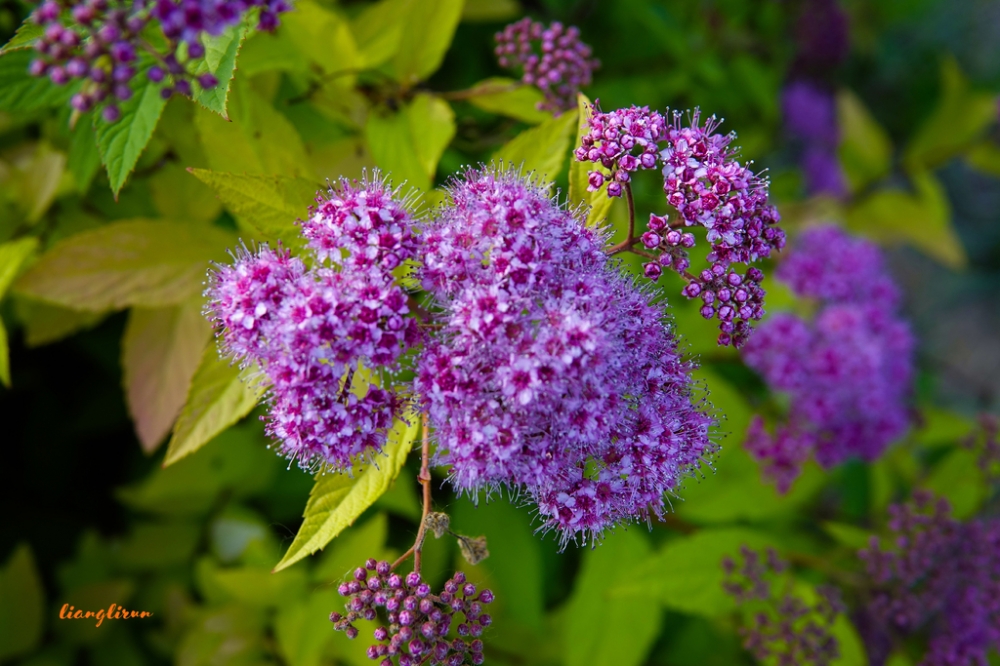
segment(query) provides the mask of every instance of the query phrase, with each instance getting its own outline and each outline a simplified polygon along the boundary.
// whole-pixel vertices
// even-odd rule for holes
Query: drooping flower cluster
[[[811,322],[790,313],[779,313],[763,324],[742,353],[746,363],[762,375],[772,390],[787,392],[792,399],[787,420],[777,426],[775,435],[768,435],[759,416],[752,424],[747,443],[749,451],[765,463],[765,473],[774,477],[785,490],[797,474],[796,468],[812,451],[820,464],[829,467],[852,457],[875,460],[892,440],[902,435],[909,423],[908,401],[912,385],[914,341],[908,325],[897,315],[899,295],[885,268],[878,247],[867,241],[852,237],[834,227],[819,227],[804,232],[794,251],[776,272],[800,296],[819,300],[820,307]]]
[[[977,427],[963,442],[964,446],[977,454],[979,467],[985,479],[990,483],[1000,483],[1000,419],[994,415],[985,413],[979,416]]]
[[[663,188],[668,204],[676,210],[679,219],[670,223],[665,216],[650,215],[649,229],[638,240],[654,260],[644,266],[646,276],[655,281],[665,268],[672,268],[689,280],[683,295],[703,300],[702,316],[720,320],[719,345],[743,346],[750,333],[751,323],[763,317],[762,273],[753,267],[741,275],[730,267],[735,263],[750,264],[784,247],[785,233],[776,225],[780,218],[773,206],[767,204],[768,183],[736,159],[737,151],[730,146],[736,135],[716,133],[719,123],[713,116],[703,123],[698,109],[684,123],[682,114],[676,111],[669,122],[660,114],[642,106],[602,113],[594,106],[588,120],[590,130],[575,152],[577,161],[597,163],[612,173],[606,189],[609,196],[620,196],[636,170],[661,168],[664,181]],[[696,243],[693,235],[680,230],[694,226],[704,227],[710,248],[706,258],[711,266],[694,276],[686,271],[691,264],[686,251]],[[601,170],[589,173],[589,189],[596,192],[606,181]]]
[[[207,291],[210,311],[225,351],[244,365],[259,365],[269,390],[268,433],[278,441],[282,453],[304,467],[325,466],[346,470],[355,456],[379,452],[394,418],[400,414],[405,401],[394,389],[353,381],[376,366],[392,370],[404,352],[418,342],[419,334],[409,311],[406,294],[394,281],[390,270],[413,254],[412,220],[390,190],[377,178],[355,185],[342,180],[318,204],[301,226],[319,262],[311,269],[285,251],[262,247],[255,253],[241,252],[234,265],[219,266]]]
[[[887,637],[913,634],[926,628],[929,637],[927,652],[921,666],[953,665],[958,666],[986,665],[989,651],[1000,649],[1000,519],[975,519],[962,523],[952,518],[949,502],[924,491],[917,491],[909,504],[891,506],[889,526],[893,536],[882,543],[874,536],[869,547],[858,552],[874,589],[865,611],[870,624],[868,642],[892,644]]]
[[[776,579],[787,570],[787,565],[772,548],[763,555],[744,545],[741,549],[741,561],[739,565],[731,558],[725,558],[722,564],[726,577],[723,586],[726,592],[748,611],[750,625],[739,629],[744,638],[744,647],[760,661],[799,666],[807,665],[825,666],[840,658],[840,647],[837,639],[832,633],[832,625],[844,608],[837,588],[825,586],[816,587],[819,599],[811,604],[787,590],[777,595],[773,587]]]
[[[580,31],[574,26],[566,27],[556,21],[546,28],[543,24],[525,18],[507,26],[495,36],[497,45],[495,49],[499,64],[505,68],[523,70],[521,79],[524,84],[537,86],[544,93],[544,101],[538,104],[540,109],[559,112],[573,108],[577,105],[576,98],[580,88],[591,83],[593,71],[600,66],[600,62],[592,56],[591,48],[580,40]]]
[[[368,647],[367,656],[382,666],[415,666],[425,664],[432,666],[456,666],[484,663],[483,642],[479,638],[493,620],[483,607],[493,602],[494,596],[488,588],[480,591],[459,572],[446,582],[439,593],[433,594],[431,588],[415,571],[403,576],[392,572],[388,562],[369,559],[365,566],[355,569],[351,580],[340,585],[337,591],[347,598],[345,614],[334,612],[329,616],[336,630],[345,632],[348,638],[355,639],[360,632],[353,624],[360,619],[372,621],[381,620],[387,623],[374,629],[375,644]],[[455,620],[460,614],[462,621],[456,624]],[[458,635],[449,640],[450,633]]]
[[[786,131],[799,145],[801,165],[806,179],[806,189],[811,194],[827,194],[838,197],[846,194],[847,188],[844,174],[837,155],[840,134],[836,114],[836,103],[832,93],[816,83],[804,79],[791,82],[784,89],[782,103]]]
[[[259,8],[258,30],[273,30],[277,25],[277,14],[291,9],[288,0],[46,0],[32,13],[32,20],[45,29],[34,45],[39,55],[30,66],[31,75],[48,77],[56,85],[65,85],[77,80],[82,82],[79,91],[71,99],[72,106],[82,113],[101,106],[105,121],[114,122],[121,116],[118,103],[132,98],[134,77],[142,70],[153,83],[163,83],[161,93],[165,99],[176,93],[191,96],[193,82],[205,90],[219,83],[212,73],[195,74],[206,53],[203,38],[207,35],[217,36],[224,30],[239,23],[250,10]],[[167,43],[163,51],[154,47],[145,34],[152,24],[157,27]]]
[[[603,238],[556,205],[545,191],[529,184],[512,172],[471,171],[450,187],[452,200],[423,231],[420,279],[440,309],[441,330],[418,360],[416,391],[434,426],[439,448],[439,462],[450,466],[453,486],[472,495],[504,486],[525,493],[537,503],[544,529],[557,529],[562,540],[596,537],[613,524],[663,513],[663,493],[674,489],[713,449],[708,437],[710,419],[693,404],[691,366],[681,360],[673,335],[649,297],[612,266],[602,250]]]

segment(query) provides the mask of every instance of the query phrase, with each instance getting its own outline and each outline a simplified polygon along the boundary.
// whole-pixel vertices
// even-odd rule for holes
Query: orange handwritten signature
[[[64,604],[59,613],[59,619],[96,619],[96,627],[100,627],[105,619],[126,619],[147,618],[152,616],[153,612],[130,610],[113,603],[106,609],[101,609],[97,611],[86,611],[80,610],[69,604]]]

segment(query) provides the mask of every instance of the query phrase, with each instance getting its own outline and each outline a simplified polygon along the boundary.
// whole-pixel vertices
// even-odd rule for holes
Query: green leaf
[[[0,383],[9,388],[11,385],[8,336],[2,318],[0,318]]]
[[[29,223],[37,222],[49,209],[56,197],[66,164],[66,154],[52,149],[47,143],[42,142],[37,145],[34,155],[20,170],[19,197]]]
[[[35,55],[32,50],[15,50],[0,56],[0,111],[13,112],[27,112],[65,105],[80,85],[76,84],[56,86],[46,77],[33,77],[28,72],[28,68]]]
[[[837,103],[838,123],[841,129],[842,137],[838,150],[838,155],[852,190],[859,191],[866,185],[887,174],[892,167],[892,144],[886,132],[875,120],[858,97],[846,88],[838,92]]]
[[[479,82],[468,91],[467,101],[473,105],[484,110],[517,119],[530,124],[538,124],[552,117],[550,113],[538,109],[538,105],[544,99],[540,90],[533,86],[528,86],[508,78],[494,77]]]
[[[228,120],[227,105],[231,83],[236,70],[236,62],[240,49],[250,30],[250,16],[248,13],[241,24],[229,27],[218,36],[204,35],[201,41],[205,48],[205,55],[194,72],[196,77],[209,72],[219,81],[217,85],[210,89],[204,89],[198,86],[193,98],[207,109],[213,111]]]
[[[934,467],[924,485],[937,495],[945,497],[951,505],[955,517],[962,520],[974,515],[988,495],[988,488],[983,477],[976,452],[965,449],[955,449]]]
[[[93,179],[101,163],[95,135],[85,129],[89,119],[81,118],[79,123],[81,128],[73,132],[71,138],[67,164],[67,168],[73,176],[78,192],[85,194],[88,190]]]
[[[507,616],[529,629],[539,633],[543,629],[544,601],[544,580],[541,544],[538,536],[534,532],[531,513],[523,508],[517,508],[504,499],[489,502],[481,501],[477,506],[469,502],[457,502],[452,514],[453,528],[456,532],[470,536],[486,535],[490,556],[474,568],[489,576],[491,586]]]
[[[398,185],[405,183],[422,191],[430,189],[431,179],[424,167],[425,162],[417,152],[416,140],[413,135],[408,114],[404,111],[381,115],[374,111],[368,118],[365,128],[365,134],[369,149],[377,165],[391,176],[393,182]]]
[[[311,0],[298,0],[293,11],[283,15],[281,30],[286,32],[299,51],[310,61],[321,70],[325,72],[337,72],[353,70],[363,66],[350,25],[347,20],[320,4]]]
[[[440,98],[429,94],[421,93],[415,96],[404,112],[408,120],[417,158],[429,183],[433,182],[439,160],[454,136],[456,130],[454,113],[448,103]]]
[[[909,171],[921,171],[938,165],[973,147],[980,137],[996,119],[997,110],[995,93],[973,91],[954,57],[946,57],[942,63],[941,74],[941,96],[936,107],[920,127],[905,151],[904,163]]]
[[[326,589],[310,593],[308,599],[304,603],[289,604],[279,609],[275,619],[274,628],[279,650],[285,662],[290,666],[319,666],[323,661],[324,652],[331,641],[338,640],[330,629],[329,614],[331,608],[338,608],[344,602],[335,589]],[[363,562],[367,556],[363,556],[359,562]]]
[[[94,114],[93,123],[102,164],[106,167],[112,191],[117,196],[138,161],[140,156],[152,137],[166,102],[161,95],[161,87],[148,80],[143,70],[136,75],[137,80],[146,81],[133,95],[130,99],[119,104],[121,115],[117,122],[111,123],[104,120],[101,114]]]
[[[333,473],[319,475],[306,507],[303,524],[285,555],[273,570],[280,571],[321,549],[357,519],[389,486],[398,474],[412,446],[419,428],[419,420],[412,414],[408,414],[409,426],[403,421],[398,421],[390,433],[384,449],[385,456],[379,456],[376,461],[378,466],[367,464],[354,470],[354,477]]]
[[[199,107],[195,115],[195,127],[212,171],[252,174],[280,174],[287,177],[311,176],[310,162],[301,138],[290,121],[269,102],[240,79],[236,79],[231,87],[229,111],[232,122],[228,122],[219,116]]]
[[[393,67],[396,79],[406,85],[412,85],[427,78],[439,68],[449,47],[461,16],[464,0],[437,0],[433,2],[410,0],[405,26],[398,49],[393,60]]]
[[[893,189],[879,191],[862,200],[848,211],[846,218],[848,228],[883,243],[888,244],[906,242],[950,268],[959,269],[967,265],[967,258],[963,247],[951,223],[951,212],[946,193],[937,178],[927,172],[915,172],[911,174],[914,193]]]
[[[5,659],[31,652],[37,647],[41,640],[44,627],[44,613],[45,603],[43,586],[30,547],[23,542],[17,546],[10,558],[0,570],[0,624],[4,629],[0,632],[0,659]]]
[[[116,562],[125,570],[152,570],[187,564],[196,551],[202,535],[202,526],[194,522],[169,522],[165,523],[141,522],[135,525],[128,536],[116,548]]]
[[[36,347],[54,342],[94,325],[102,319],[106,313],[100,312],[80,311],[53,305],[14,293],[16,315],[23,327],[25,344],[30,348]]]
[[[157,209],[165,218],[195,222],[212,223],[222,210],[222,203],[210,187],[192,176],[190,172],[175,162],[168,162],[158,169],[148,181],[151,197]]]
[[[351,31],[357,43],[360,65],[372,69],[390,60],[397,52],[400,45],[409,8],[413,0],[383,0],[367,6],[351,22]]]
[[[23,264],[35,251],[39,245],[37,237],[26,237],[0,244],[0,300],[6,294],[7,290],[17,276]]]
[[[606,185],[595,192],[588,191],[590,171],[597,170],[601,172],[606,176],[610,175],[610,171],[599,164],[588,162],[581,162],[571,155],[570,160],[568,202],[571,207],[577,206],[582,204],[588,207],[586,222],[589,227],[603,223],[607,218],[614,200],[607,195]],[[580,92],[577,97],[578,103],[578,118],[576,139],[573,145],[574,149],[582,144],[583,137],[590,132],[589,119],[591,111],[591,101]]]
[[[986,140],[979,143],[965,154],[965,158],[968,164],[974,168],[982,172],[996,177],[1000,177],[1000,146],[990,140]]]
[[[743,544],[757,550],[772,543],[764,534],[744,528],[721,528],[704,530],[668,542],[661,551],[633,567],[626,580],[618,583],[612,591],[612,596],[654,598],[675,611],[713,618],[733,611],[736,607],[735,602],[723,589],[724,574],[721,563],[724,556],[735,557]]]
[[[114,223],[75,235],[57,243],[34,264],[14,285],[18,291],[32,297],[69,308],[101,311],[134,305],[156,307],[181,303],[201,293],[210,261],[223,259],[235,240],[231,234],[216,227],[141,220],[128,220]]]
[[[128,409],[134,420],[137,434],[144,451],[148,454],[155,450],[167,435],[185,403],[191,381],[198,367],[211,334],[211,326],[201,312],[201,298],[177,306],[153,309],[132,308],[123,337],[121,362]]]
[[[851,524],[832,521],[826,521],[822,523],[823,529],[838,543],[855,550],[867,547],[872,533],[864,529]]]
[[[4,54],[11,51],[31,48],[37,40],[44,32],[44,28],[29,18],[24,21],[18,28],[13,37],[4,45],[0,49],[0,55]]]
[[[688,479],[678,492],[683,502],[675,505],[678,513],[683,519],[694,522],[714,524],[745,520],[761,520],[792,512],[796,507],[809,500],[823,482],[823,475],[814,464],[808,464],[787,495],[781,496],[771,484],[762,481],[760,467],[744,449],[743,442],[751,416],[751,410],[744,397],[730,382],[707,370],[701,368],[695,376],[705,382],[709,393],[708,398],[722,419],[718,427],[721,450],[714,462],[714,470],[706,470],[704,479]],[[695,312],[696,321],[706,321]]]
[[[542,184],[552,183],[561,171],[569,150],[571,141],[577,126],[578,112],[568,111],[537,126],[524,131],[499,149],[493,156],[493,160],[502,160],[520,169],[523,174],[534,173],[533,179]]]
[[[213,347],[209,346],[205,351],[200,364],[192,379],[185,404],[177,420],[163,464],[167,466],[198,450],[227,428],[248,414],[257,404],[261,391],[241,380],[239,369],[220,357]]]
[[[280,239],[294,247],[303,243],[295,221],[307,215],[308,207],[313,203],[319,186],[304,179],[273,175],[244,175],[217,172],[200,169],[189,169],[190,173],[214,190],[230,212],[246,222],[266,237]]]
[[[660,605],[655,599],[612,596],[611,591],[633,577],[634,568],[649,558],[651,548],[645,536],[636,529],[614,533],[599,546],[583,553],[583,565],[568,605],[566,622],[565,645],[566,663],[599,666],[638,666],[643,663],[659,632],[661,619]]]
[[[312,580],[317,583],[330,583],[339,582],[369,557],[380,559],[378,555],[384,553],[386,540],[388,536],[388,516],[383,512],[344,533],[332,546],[324,550],[312,574]]]

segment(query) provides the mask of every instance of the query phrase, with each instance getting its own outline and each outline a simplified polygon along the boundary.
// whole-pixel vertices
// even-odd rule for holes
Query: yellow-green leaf
[[[321,187],[308,180],[277,175],[246,175],[218,172],[201,169],[189,169],[190,173],[214,190],[229,211],[268,238],[280,239],[293,247],[303,243],[295,221],[306,216],[309,207],[314,201],[316,193]]]
[[[236,62],[240,49],[250,30],[252,20],[248,14],[241,23],[231,26],[218,35],[205,34],[200,39],[205,48],[205,56],[198,62],[194,72],[195,76],[210,73],[214,75],[218,82],[216,86],[205,90],[198,86],[193,98],[208,109],[217,113],[228,120],[227,105],[231,83],[236,69]]]
[[[496,77],[481,81],[468,91],[467,101],[475,106],[484,110],[514,118],[530,124],[538,124],[552,117],[550,113],[538,109],[538,105],[544,99],[540,90],[533,86],[528,86],[507,78]]]
[[[887,174],[891,168],[892,160],[892,144],[886,132],[875,120],[858,97],[848,89],[842,89],[837,96],[838,123],[841,129],[842,137],[838,151],[838,155],[852,190],[856,192],[869,183]]]
[[[23,327],[24,341],[29,348],[51,343],[90,327],[102,319],[106,313],[75,310],[54,305],[26,297],[22,295],[14,294],[14,301],[17,318]]]
[[[130,220],[113,223],[69,237],[53,246],[14,284],[17,290],[34,298],[74,309],[101,311],[135,305],[155,307],[182,303],[201,292],[210,261],[223,259],[235,240],[231,234],[216,227],[142,220]]]
[[[398,185],[405,183],[422,191],[430,189],[431,179],[424,168],[424,164],[417,152],[416,141],[412,132],[408,116],[404,111],[385,114],[374,112],[370,115],[365,127],[365,135],[369,149],[377,165],[390,175],[394,183]]]
[[[230,122],[203,108],[197,108],[194,124],[212,171],[253,174],[280,174],[287,177],[311,175],[310,162],[301,138],[291,122],[270,103],[238,77],[231,86],[229,105]]]
[[[0,628],[0,659],[5,659],[30,652],[37,647],[42,637],[44,626],[44,610],[45,606],[44,591],[30,547],[22,542],[14,551],[10,558],[0,571]]]
[[[967,262],[965,251],[951,223],[951,212],[947,197],[940,182],[928,172],[916,172],[911,175],[914,193],[893,189],[879,191],[862,200],[847,212],[847,225],[850,229],[884,243],[907,242],[945,265],[955,269],[962,268]]]
[[[464,0],[411,0],[405,26],[398,49],[393,60],[393,67],[397,80],[407,85],[411,85],[423,80],[438,69],[451,42],[462,12]]]
[[[122,343],[122,364],[127,403],[143,450],[147,453],[154,451],[169,432],[185,401],[192,378],[198,367],[211,334],[211,327],[201,311],[201,298],[176,306],[156,309],[136,308],[131,310]]]
[[[38,246],[38,240],[32,236],[0,244],[0,300],[4,296],[8,288],[15,278],[25,261],[35,250]]]
[[[217,218],[221,210],[222,206],[212,189],[191,176],[186,169],[174,162],[170,162],[159,168],[149,180],[152,199],[158,211],[166,218],[187,221],[211,222]]]
[[[524,11],[516,0],[466,0],[462,15],[462,22],[492,22],[512,20],[523,15]]]
[[[355,469],[353,478],[345,474],[324,473],[318,477],[309,499],[304,515],[304,521],[286,554],[276,566],[274,571],[279,571],[289,566],[324,547],[343,530],[348,527],[382,494],[387,490],[400,471],[412,446],[419,428],[419,420],[411,413],[406,416],[410,424],[398,420],[389,435],[383,452],[387,455],[376,458],[377,466],[369,464],[360,469]]]
[[[286,32],[296,46],[307,58],[324,71],[331,72],[350,70],[363,66],[349,22],[334,12],[311,0],[297,0],[293,13],[289,12],[283,16],[281,30]]]
[[[368,6],[351,21],[351,30],[356,40],[361,66],[373,68],[391,59],[399,49],[404,27],[412,0],[382,0]]]
[[[412,102],[405,109],[418,160],[429,183],[433,181],[439,160],[456,132],[454,113],[448,103],[440,98],[429,94],[422,93],[415,96]]]
[[[952,56],[942,62],[941,77],[941,97],[932,113],[923,123],[907,147],[903,161],[908,169],[917,171],[938,165],[972,147],[978,139],[996,119],[997,110],[995,93],[974,91],[961,71],[957,62]]]
[[[572,110],[551,119],[535,127],[527,129],[499,149],[494,155],[494,160],[502,160],[520,169],[526,175],[532,172],[537,183],[546,184],[553,182],[563,168],[570,146],[570,142],[577,127],[578,111]]]
[[[583,204],[588,207],[586,222],[588,226],[592,226],[603,223],[607,217],[614,199],[607,195],[606,186],[599,189],[595,192],[588,191],[589,181],[589,172],[595,170],[602,172],[606,177],[611,171],[599,164],[588,162],[580,162],[571,154],[570,158],[568,202],[571,207]],[[589,121],[591,101],[584,94],[578,93],[578,118],[576,139],[573,145],[573,149],[581,145],[583,137],[590,132]]]
[[[200,364],[190,384],[186,402],[176,423],[164,461],[164,466],[170,465],[201,448],[217,435],[245,416],[255,407],[260,396],[260,390],[242,381],[239,369],[221,357],[211,344],[205,351]]]
[[[966,154],[965,158],[969,165],[982,172],[996,177],[1000,177],[1000,147],[994,142],[990,140],[986,140],[979,143]]]

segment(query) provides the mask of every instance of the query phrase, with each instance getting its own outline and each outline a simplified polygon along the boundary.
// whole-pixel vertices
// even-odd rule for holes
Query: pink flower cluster
[[[235,264],[218,267],[207,291],[210,309],[225,352],[245,365],[258,365],[269,390],[270,409],[267,430],[279,443],[282,453],[304,467],[327,466],[337,469],[349,468],[354,456],[380,451],[393,418],[401,413],[404,401],[397,392],[371,384],[360,396],[352,386],[354,375],[360,367],[395,369],[402,354],[419,341],[415,320],[409,316],[408,296],[394,283],[390,268],[413,254],[409,216],[377,178],[356,188],[344,180],[324,197],[301,227],[320,262],[311,269],[285,251],[274,251],[264,245],[255,253],[244,251],[237,256]]]
[[[423,253],[419,278],[438,306],[442,328],[418,360],[416,391],[434,426],[439,448],[439,462],[450,466],[453,486],[472,494],[505,486],[515,492],[523,490],[536,502],[545,527],[557,530],[563,540],[594,537],[619,522],[663,514],[663,493],[673,489],[713,450],[707,435],[710,421],[692,398],[691,366],[681,360],[673,334],[648,296],[610,264],[602,249],[604,238],[555,204],[546,192],[506,172],[472,171],[451,186],[452,202],[422,231]]]
[[[505,68],[523,70],[522,79],[523,84],[537,86],[544,94],[544,101],[539,104],[539,109],[559,112],[576,107],[579,88],[591,84],[593,71],[600,66],[599,60],[592,58],[591,48],[580,40],[579,29],[573,26],[567,27],[556,21],[546,28],[543,24],[525,18],[509,25],[495,36],[497,45],[495,51],[500,65]]]
[[[765,461],[765,472],[774,477],[780,489],[785,490],[798,473],[797,467],[812,451],[820,464],[829,467],[855,456],[869,461],[878,458],[890,442],[904,433],[909,423],[908,401],[912,384],[914,341],[908,325],[898,317],[898,293],[884,267],[878,249],[870,242],[849,236],[835,227],[819,227],[803,233],[794,251],[778,269],[778,277],[789,284],[801,296],[819,299],[820,308],[811,321],[784,312],[768,319],[747,345],[742,355],[746,363],[762,375],[772,390],[788,393],[792,401],[786,423],[780,424],[773,437],[766,432],[761,421],[753,422],[746,446],[759,459]]]
[[[732,263],[751,264],[784,247],[785,234],[777,225],[779,217],[774,207],[767,204],[768,183],[736,159],[736,151],[730,146],[736,135],[716,133],[719,123],[713,116],[703,123],[698,109],[684,123],[682,114],[676,111],[669,123],[661,114],[642,106],[603,113],[594,106],[588,120],[590,130],[575,152],[577,161],[597,163],[611,172],[607,184],[608,197],[621,196],[636,170],[661,168],[666,202],[677,211],[677,221],[670,222],[666,216],[651,215],[648,229],[639,239],[652,260],[643,268],[648,279],[657,280],[664,269],[671,268],[689,280],[684,296],[703,299],[702,316],[720,321],[719,345],[742,346],[750,334],[751,322],[763,317],[763,290],[759,285],[763,275],[755,268],[742,276],[729,270]],[[706,229],[709,268],[694,276],[686,271],[690,264],[687,251],[695,245],[695,235],[681,231],[694,225]],[[589,173],[589,191],[598,191],[607,181],[601,170]]]

